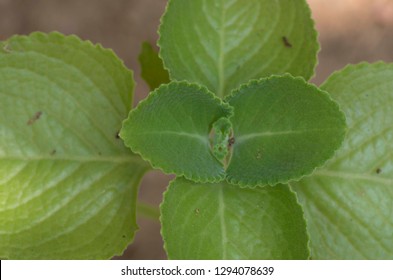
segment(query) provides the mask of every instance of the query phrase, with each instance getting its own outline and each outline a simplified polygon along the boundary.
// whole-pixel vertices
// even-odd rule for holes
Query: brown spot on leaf
[[[120,131],[117,131],[115,135],[116,140],[117,139],[120,139]]]
[[[52,156],[56,154],[57,150],[56,152],[56,149],[54,149],[50,152],[50,156],[51,154]]]
[[[42,114],[42,113],[43,112],[39,111],[35,113],[34,116],[33,116],[28,120],[27,125],[32,125],[38,120],[39,120]]]
[[[379,174],[383,171],[382,170],[381,168],[377,168],[376,171],[377,174]]]
[[[228,146],[231,147],[235,142],[235,138],[233,137],[232,137],[228,139]]]
[[[286,36],[283,36],[282,39],[284,46],[288,48],[292,48],[292,44],[291,44]]]

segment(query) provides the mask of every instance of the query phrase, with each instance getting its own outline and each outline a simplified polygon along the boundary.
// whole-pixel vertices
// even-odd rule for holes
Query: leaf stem
[[[150,204],[143,202],[138,201],[137,204],[137,216],[145,218],[159,222],[157,221],[159,221],[160,213],[160,212],[158,208]]]

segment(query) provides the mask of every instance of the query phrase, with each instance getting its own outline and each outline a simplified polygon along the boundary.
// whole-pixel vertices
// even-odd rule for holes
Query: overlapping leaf
[[[161,55],[172,79],[196,82],[206,86],[213,92],[222,97],[229,94],[231,90],[252,79],[288,72],[295,76],[302,76],[308,79],[313,75],[317,59],[316,55],[319,48],[317,36],[307,3],[303,0],[294,1],[290,0],[279,1],[263,0],[231,0],[227,1],[215,0],[186,1],[181,0],[170,0],[159,30],[160,36],[159,43]]]
[[[170,83],[168,71],[164,69],[163,63],[161,59],[158,54],[148,42],[143,42],[141,52],[139,56],[139,60],[141,68],[141,76],[146,82],[149,86],[152,91],[162,84]]]
[[[29,36],[15,36],[0,45],[0,257],[15,259],[82,259],[109,258],[116,254],[121,254],[132,239],[136,229],[135,214],[137,187],[142,175],[148,168],[140,158],[125,148],[118,136],[122,120],[126,117],[132,103],[133,81],[132,75],[112,52],[72,36],[66,37],[58,33],[45,34],[35,33]]]
[[[392,124],[393,116],[393,64],[376,63],[378,64],[362,64],[348,67],[343,70],[332,75],[322,87],[331,93],[333,98],[339,102],[347,117],[349,130],[343,145],[335,157],[323,168],[316,171],[314,175],[293,185],[299,196],[304,206],[311,238],[312,258],[317,259],[393,259],[393,128]]]
[[[161,207],[162,234],[167,252],[170,259],[307,259],[309,256],[307,232],[302,210],[297,201],[295,194],[285,185],[270,187],[250,189],[242,189],[224,182],[213,184],[194,183],[179,177],[171,183],[164,197],[164,201]]]
[[[341,146],[345,133],[345,117],[335,102],[331,100],[327,93],[306,82],[300,78],[294,78],[289,75],[285,75],[252,81],[236,90],[227,100],[234,109],[234,115],[231,119],[234,134],[233,153],[227,171],[228,180],[233,183],[250,186],[270,184],[284,183],[292,179],[297,179],[312,172],[316,167],[321,165],[334,154],[335,150]]]
[[[120,134],[126,143],[134,152],[139,153],[155,167],[159,168],[168,173],[174,173],[180,176],[182,175],[194,181],[212,182],[222,180],[225,176],[223,164],[217,159],[211,151],[211,146],[209,136],[210,131],[214,123],[219,119],[232,116],[232,109],[229,105],[224,103],[205,88],[197,85],[184,82],[174,82],[162,86],[152,93],[131,112],[128,118],[124,123]]]

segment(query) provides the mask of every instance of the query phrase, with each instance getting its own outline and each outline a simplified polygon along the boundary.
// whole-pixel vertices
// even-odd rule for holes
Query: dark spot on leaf
[[[34,116],[33,116],[28,120],[27,125],[31,125],[35,123],[38,119],[39,120],[42,114],[42,113],[43,112],[39,111],[35,113]]]
[[[283,42],[285,47],[290,48],[292,48],[292,44],[291,44],[286,36],[283,36],[282,39]]]
[[[116,131],[115,137],[116,139],[120,139],[120,134],[119,136],[120,131],[118,131],[117,133]]]
[[[50,152],[50,156],[51,154],[52,156],[56,154],[57,150],[56,152],[56,149],[54,149]]]
[[[195,215],[199,215],[200,211],[199,208],[196,208],[195,211]]]
[[[377,168],[376,171],[377,174],[379,174],[383,171],[382,170],[381,168]]]
[[[98,152],[98,155],[101,156],[103,154],[100,152]]]
[[[231,147],[235,142],[235,138],[233,137],[232,137],[228,139],[228,146]]]
[[[122,238],[126,238],[126,235],[122,235]]]

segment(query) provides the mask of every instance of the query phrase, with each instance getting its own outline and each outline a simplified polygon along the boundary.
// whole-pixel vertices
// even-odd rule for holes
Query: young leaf
[[[301,206],[297,202],[296,195],[285,185],[251,189],[242,189],[224,182],[213,184],[194,183],[182,178],[176,178],[170,185],[164,196],[164,201],[161,206],[162,236],[169,259],[308,259],[309,255],[308,244],[308,236]]]
[[[228,117],[232,115],[232,109],[228,104],[224,103],[205,88],[197,85],[184,82],[173,82],[159,88],[150,94],[148,98],[139,104],[137,108],[130,112],[128,119],[124,123],[120,134],[126,145],[135,152],[140,154],[154,166],[168,173],[172,173],[196,181],[221,181],[225,176],[223,164],[217,160],[211,151],[209,139],[209,133],[214,122],[223,117]]]
[[[294,78],[289,75],[285,75],[252,81],[242,86],[231,95],[228,99],[229,104],[234,107],[234,116],[231,120],[233,127],[235,142],[233,146],[233,154],[227,170],[228,180],[233,183],[249,186],[284,183],[292,179],[298,179],[307,174],[311,173],[316,167],[321,165],[334,154],[335,150],[339,148],[345,135],[345,117],[335,102],[331,100],[327,93],[306,82],[301,78]]]
[[[214,131],[213,140],[213,153],[216,157],[218,160],[223,161],[224,160],[228,153],[228,148],[230,140],[230,137],[232,126],[231,122],[226,118],[221,118],[213,124],[213,133]]]
[[[393,148],[392,110],[393,102],[393,64],[369,64],[365,63],[348,67],[341,71],[333,74],[322,87],[331,93],[333,98],[338,101],[346,114],[349,130],[343,145],[334,158],[323,168],[318,170],[310,177],[304,179],[293,185],[303,203],[311,237],[312,259],[393,259],[393,156],[391,152]]]
[[[73,36],[64,36],[58,33],[45,34],[35,32],[29,36],[15,36],[0,44],[0,253],[2,257],[13,259],[84,259],[109,258],[116,254],[121,254],[132,239],[137,228],[135,219],[137,186],[148,166],[138,156],[131,153],[117,136],[122,120],[126,117],[132,103],[133,81],[132,74],[112,52]]]
[[[170,82],[168,71],[164,68],[163,63],[157,52],[153,48],[149,42],[143,42],[141,52],[138,58],[140,63],[141,69],[141,76],[146,82],[149,86],[151,90],[153,90],[163,84],[169,83]]]
[[[295,76],[302,76],[307,80],[313,75],[316,64],[319,47],[316,33],[309,8],[305,0],[289,1],[253,0],[238,0],[224,1],[220,0],[200,1],[170,0],[165,13],[159,30],[160,38],[158,43],[160,47],[160,55],[169,71],[172,79],[196,82],[206,86],[220,97],[227,95],[235,88],[249,80],[288,72]]]

